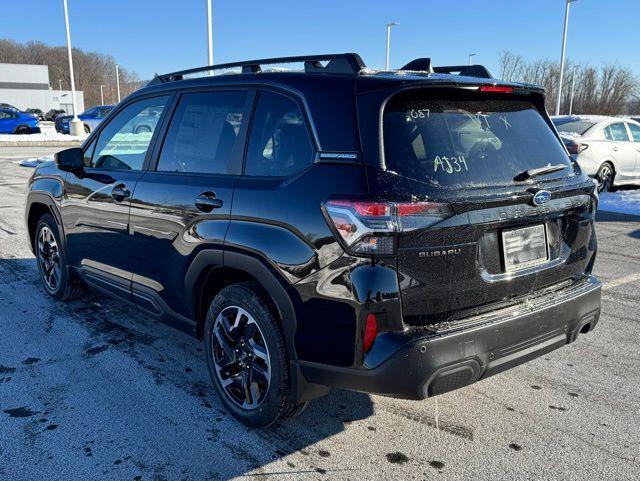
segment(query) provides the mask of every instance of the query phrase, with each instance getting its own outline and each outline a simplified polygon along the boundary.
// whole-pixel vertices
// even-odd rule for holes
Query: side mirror
[[[72,148],[61,151],[55,154],[54,158],[58,166],[61,170],[71,172],[75,172],[83,170],[83,159],[84,155],[82,149],[75,147],[77,148]]]

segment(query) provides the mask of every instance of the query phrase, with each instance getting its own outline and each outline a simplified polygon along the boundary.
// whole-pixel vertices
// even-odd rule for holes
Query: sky
[[[370,68],[383,68],[385,60],[386,23],[392,21],[400,23],[392,31],[391,66],[398,68],[417,57],[431,57],[434,65],[458,65],[468,62],[468,53],[476,53],[475,62],[485,65],[496,75],[498,71],[498,58],[501,51],[508,50],[532,60],[543,58],[558,60],[560,56],[565,0],[398,0],[394,1],[366,0],[279,1],[213,0],[214,63],[268,57],[341,52],[358,52]],[[135,72],[144,80],[156,74],[205,65],[207,61],[206,30],[206,0],[68,0],[73,47],[113,55],[119,64]],[[616,62],[640,75],[640,57],[638,27],[640,0],[578,0],[571,5],[567,50],[567,58],[575,62],[598,66],[608,62]],[[0,37],[20,41],[39,40],[51,45],[64,45],[66,41],[62,0],[32,0],[27,8],[24,2],[3,1],[0,10]]]

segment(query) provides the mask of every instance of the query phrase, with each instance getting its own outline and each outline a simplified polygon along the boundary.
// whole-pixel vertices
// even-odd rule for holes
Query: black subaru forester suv
[[[598,199],[593,182],[571,161],[545,110],[542,88],[494,80],[484,67],[432,67],[429,59],[417,59],[398,71],[369,71],[356,53],[260,60],[208,67],[159,76],[119,104],[80,147],[59,152],[54,162],[39,166],[28,184],[26,218],[31,243],[46,291],[57,300],[80,296],[88,284],[203,339],[212,381],[228,410],[246,425],[265,426],[299,412],[309,401],[337,387],[417,400],[465,386],[566,344],[595,328],[600,312],[600,282],[591,275],[596,252],[594,219]],[[134,129],[152,111],[157,119],[150,132]],[[302,62],[304,71],[284,71],[268,65]]]

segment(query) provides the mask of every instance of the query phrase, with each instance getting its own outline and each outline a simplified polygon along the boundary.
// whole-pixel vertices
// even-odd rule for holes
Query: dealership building
[[[30,108],[38,108],[45,112],[51,109],[61,109],[70,114],[73,112],[71,91],[53,89],[50,83],[48,65],[36,65],[0,63],[0,103],[6,103],[23,110]],[[76,91],[76,101],[79,114],[84,111],[84,100],[82,91]]]

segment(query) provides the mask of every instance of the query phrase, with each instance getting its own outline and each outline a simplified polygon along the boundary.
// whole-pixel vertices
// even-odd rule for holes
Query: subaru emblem
[[[540,206],[545,204],[549,201],[551,197],[551,193],[548,191],[544,190],[540,190],[535,193],[532,200],[534,206]]]

